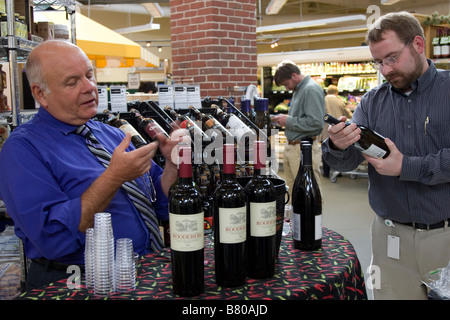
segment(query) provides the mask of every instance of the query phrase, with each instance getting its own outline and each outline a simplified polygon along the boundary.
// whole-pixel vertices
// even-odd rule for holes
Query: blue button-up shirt
[[[392,140],[404,157],[400,177],[391,177],[378,174],[373,167],[369,164],[369,202],[374,211],[382,217],[402,222],[412,222],[430,224],[450,218],[450,71],[438,71],[432,61],[427,61],[430,65],[425,74],[412,84],[413,91],[409,94],[405,94],[395,89],[387,82],[365,94],[353,115],[352,122],[366,126]],[[343,172],[354,170],[364,159],[359,151],[353,145],[344,151],[331,148],[327,139],[322,145],[324,160],[335,170]]]
[[[23,240],[26,256],[32,259],[45,257],[44,258],[70,264],[83,264],[85,234],[78,230],[81,214],[81,194],[106,170],[87,147],[84,138],[74,133],[76,126],[66,124],[52,117],[44,108],[40,108],[35,117],[27,123],[16,128],[5,143],[0,153],[0,197],[5,203],[8,213],[14,221],[16,234]],[[129,238],[133,240],[134,251],[143,254],[149,251],[149,233],[139,213],[130,200],[125,191],[120,188],[109,205],[104,211],[111,213],[113,230],[115,238]],[[87,123],[95,136],[111,154],[125,136],[121,130],[103,123],[91,120]],[[162,190],[160,182],[162,169],[153,162],[150,173],[157,193],[157,201],[153,204],[160,219],[168,220],[168,200]],[[149,189],[144,186],[144,177],[135,179],[145,193]],[[130,145],[127,151],[135,149]]]

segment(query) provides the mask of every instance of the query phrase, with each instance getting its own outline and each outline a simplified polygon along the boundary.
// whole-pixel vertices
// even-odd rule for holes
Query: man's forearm
[[[107,168],[103,174],[98,177],[81,196],[81,217],[79,225],[79,230],[84,233],[89,228],[94,226],[94,217],[95,213],[104,211],[103,210],[107,207],[122,184],[121,182],[114,178],[114,177]]]

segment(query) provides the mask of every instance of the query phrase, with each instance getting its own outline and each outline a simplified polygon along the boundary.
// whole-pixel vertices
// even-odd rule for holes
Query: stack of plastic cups
[[[100,295],[104,295],[115,291],[114,284],[114,240],[110,214],[105,212],[95,214],[94,223],[94,293]]]
[[[93,290],[94,288],[94,229],[89,227],[86,231],[85,252],[84,256],[85,258],[85,273],[86,289],[89,290]]]
[[[135,287],[135,262],[133,246],[132,239],[126,238],[117,239],[116,246],[115,281],[115,287],[117,291],[121,292],[136,288]]]

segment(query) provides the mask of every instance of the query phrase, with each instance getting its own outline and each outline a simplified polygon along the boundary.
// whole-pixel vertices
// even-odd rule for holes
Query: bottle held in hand
[[[360,125],[356,126],[361,130],[360,139],[353,145],[363,153],[369,156],[379,158],[386,158],[390,154],[390,150],[384,141],[385,138],[376,132],[367,127]],[[323,118],[326,123],[333,125],[340,123],[341,121],[330,115],[326,114]],[[350,125],[347,122],[346,125]]]

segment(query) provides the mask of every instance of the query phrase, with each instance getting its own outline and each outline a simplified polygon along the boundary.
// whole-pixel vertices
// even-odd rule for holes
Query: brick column
[[[257,84],[256,24],[256,0],[251,0],[170,0],[171,23],[172,60],[173,64],[172,72],[175,83],[188,83],[199,84],[201,89],[201,97],[210,96],[214,98],[221,96],[228,97],[232,95],[237,96],[241,94],[232,91],[233,86],[246,86],[250,84]]]

